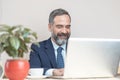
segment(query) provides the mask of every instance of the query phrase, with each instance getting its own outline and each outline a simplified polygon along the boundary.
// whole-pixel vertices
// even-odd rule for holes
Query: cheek
[[[67,29],[67,33],[71,33],[71,30],[69,29]]]
[[[52,31],[56,36],[59,32],[59,30],[57,29],[53,29]]]

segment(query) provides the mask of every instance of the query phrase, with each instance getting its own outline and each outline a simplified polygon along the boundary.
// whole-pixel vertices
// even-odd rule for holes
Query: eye
[[[56,25],[56,27],[60,29],[61,27],[62,29],[63,25]]]
[[[71,25],[66,25],[66,28],[69,29],[70,29]]]

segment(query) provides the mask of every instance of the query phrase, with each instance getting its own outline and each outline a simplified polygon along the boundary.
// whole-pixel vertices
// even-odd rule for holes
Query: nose
[[[67,30],[64,26],[62,29],[62,33],[67,33]]]

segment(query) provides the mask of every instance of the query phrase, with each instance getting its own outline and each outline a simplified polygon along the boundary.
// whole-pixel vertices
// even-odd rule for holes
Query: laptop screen
[[[70,38],[68,42],[67,52],[67,56],[66,60],[65,65],[64,77],[77,78],[81,78],[104,77],[112,77],[116,75],[117,74],[118,66],[119,68],[120,52],[120,39],[105,39],[89,38]]]

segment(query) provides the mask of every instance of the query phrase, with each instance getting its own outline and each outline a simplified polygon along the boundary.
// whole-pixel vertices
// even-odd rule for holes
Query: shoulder
[[[47,46],[51,44],[51,39],[49,37],[49,39],[39,42],[40,46]]]
[[[44,47],[52,44],[51,43],[50,37],[49,39],[38,42],[39,46],[35,44],[33,44],[32,43],[31,48],[37,48]]]

